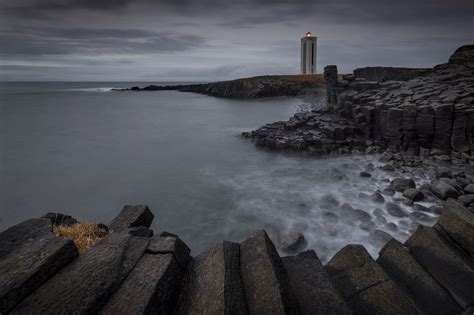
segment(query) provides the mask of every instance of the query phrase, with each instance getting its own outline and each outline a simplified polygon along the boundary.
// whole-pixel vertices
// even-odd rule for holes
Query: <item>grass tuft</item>
[[[57,225],[53,225],[53,233],[57,236],[72,239],[81,254],[85,252],[89,248],[95,244],[98,241],[103,238],[109,233],[107,227],[101,224],[77,223],[69,226]]]

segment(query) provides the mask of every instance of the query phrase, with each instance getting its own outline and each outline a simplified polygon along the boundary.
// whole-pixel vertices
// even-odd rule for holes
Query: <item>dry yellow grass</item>
[[[73,240],[80,253],[84,252],[98,241],[104,237],[108,234],[108,230],[106,226],[99,224],[77,223],[70,226],[55,225],[53,228],[53,232],[56,236],[63,237]]]

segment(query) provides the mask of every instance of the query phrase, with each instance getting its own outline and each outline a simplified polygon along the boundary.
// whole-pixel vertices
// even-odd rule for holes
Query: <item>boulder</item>
[[[307,243],[305,238],[303,234],[298,232],[292,232],[287,235],[284,238],[281,244],[281,247],[284,251],[289,252],[295,252],[302,249]]]
[[[153,220],[154,216],[148,207],[143,205],[126,205],[121,211],[112,221],[109,226],[110,230],[114,232],[126,232],[129,228],[134,227],[141,226],[149,228]]]
[[[239,244],[222,241],[193,259],[188,268],[185,284],[178,305],[177,314],[228,314],[232,313],[239,314],[247,314],[247,307],[244,290],[240,275]]]
[[[359,174],[360,177],[369,178],[372,176],[369,172],[361,171]]]
[[[407,189],[411,188],[415,188],[416,186],[415,182],[411,179],[403,178],[394,178],[390,183],[390,189],[397,191],[402,192]]]
[[[68,239],[57,237],[52,233],[52,225],[50,219],[42,218],[44,219],[33,219],[27,220],[0,233],[0,313],[7,313],[27,296],[33,292],[62,268],[68,264],[78,256],[78,250],[72,241]]]
[[[470,183],[472,184],[468,184],[465,188],[464,186],[464,192],[467,194],[474,194],[474,183]]]
[[[288,274],[273,244],[264,231],[260,231],[240,244],[240,269],[249,313],[257,314],[280,313],[299,313],[299,308],[298,303],[290,288]]]
[[[148,246],[147,252],[155,254],[173,254],[178,262],[182,268],[186,268],[187,265],[191,258],[190,254],[191,250],[189,248],[180,238],[173,234],[165,232],[160,233],[160,234],[153,236]],[[231,245],[226,244],[227,247]]]
[[[325,268],[330,276],[332,281],[353,312],[357,314],[417,314],[416,310],[411,302],[408,298],[397,286],[383,270],[371,257],[365,248],[360,245],[347,245],[336,254],[328,263]]]
[[[459,191],[447,182],[447,181],[443,180],[439,180],[434,182],[431,188],[432,191],[434,195],[443,200],[447,200],[448,198],[452,198],[456,199],[459,195]]]
[[[50,219],[52,225],[59,225],[70,226],[79,222],[76,219],[71,217],[72,216],[62,214],[60,213],[49,212],[45,215],[41,217],[44,218]]]
[[[474,214],[464,207],[452,202],[447,202],[444,206],[440,217],[438,221],[439,226],[467,252],[474,258]]]
[[[410,188],[403,191],[403,195],[404,197],[413,201],[420,201],[424,199],[424,194],[420,191],[418,189],[412,188]]]
[[[385,200],[381,193],[377,191],[373,193],[370,197],[371,200],[376,203],[383,203]]]
[[[307,314],[351,314],[350,310],[330,279],[319,259],[314,251],[310,250],[299,254],[296,256],[289,256],[281,258],[288,273],[290,283],[291,291],[294,292],[299,303],[302,313]]]
[[[406,216],[405,212],[396,204],[390,202],[386,204],[386,209],[389,214],[393,216],[401,218]]]
[[[410,254],[407,248],[397,241],[392,239],[381,249],[377,262],[390,277],[405,293],[420,312],[426,314],[457,314],[461,313],[462,309],[459,304],[454,301],[436,281]]]
[[[181,283],[184,271],[178,263],[173,254],[157,254],[145,253],[121,285],[110,298],[101,311],[101,314],[169,314],[174,311],[179,295],[181,287]]]
[[[462,204],[464,206],[469,206],[469,205],[474,203],[474,194],[469,194],[465,195],[462,195],[457,198],[458,203]]]
[[[28,313],[33,310],[38,313],[49,313],[52,309],[56,313],[97,313],[105,304],[108,299],[118,288],[146,250],[149,242],[149,238],[137,237],[123,233],[111,233],[96,244],[78,258],[61,270],[44,284],[21,302],[11,313],[16,314]]]
[[[371,220],[371,215],[366,212],[360,209],[354,209],[351,211],[351,215],[356,219],[363,222],[367,222]]]
[[[419,262],[432,277],[448,290],[457,302],[465,309],[474,302],[474,288],[471,283],[474,283],[474,271],[471,264],[455,246],[449,242],[449,240],[434,229],[420,225],[418,228],[405,243],[409,250],[411,255]]]

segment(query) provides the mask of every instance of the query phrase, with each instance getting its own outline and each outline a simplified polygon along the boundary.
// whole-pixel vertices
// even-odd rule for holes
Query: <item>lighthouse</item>
[[[305,36],[301,38],[301,59],[300,74],[316,74],[316,67],[317,45],[317,37],[313,36],[312,32],[307,32]]]

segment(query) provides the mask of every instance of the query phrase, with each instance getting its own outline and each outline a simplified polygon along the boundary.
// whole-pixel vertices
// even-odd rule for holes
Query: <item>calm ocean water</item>
[[[373,179],[361,179],[357,174],[373,159],[366,157],[347,157],[315,159],[257,149],[251,142],[240,137],[240,133],[273,121],[287,119],[303,101],[296,99],[233,100],[173,91],[147,92],[111,92],[110,88],[146,84],[141,83],[0,83],[0,145],[1,152],[0,175],[0,230],[27,218],[39,216],[49,211],[63,212],[87,221],[108,223],[124,204],[148,204],[155,213],[154,231],[166,230],[180,235],[196,254],[221,239],[241,241],[257,230],[265,228],[277,245],[285,234],[295,230],[304,232],[310,248],[314,248],[324,261],[347,243],[363,243],[374,256],[381,244],[372,243],[367,232],[340,210],[323,204],[328,198],[335,198],[339,204],[347,202],[370,213],[378,206],[358,197],[361,192],[369,194],[386,185],[386,174],[374,172]],[[407,229],[400,228],[395,234],[400,240],[407,236]],[[333,176],[340,172],[345,176]]]

